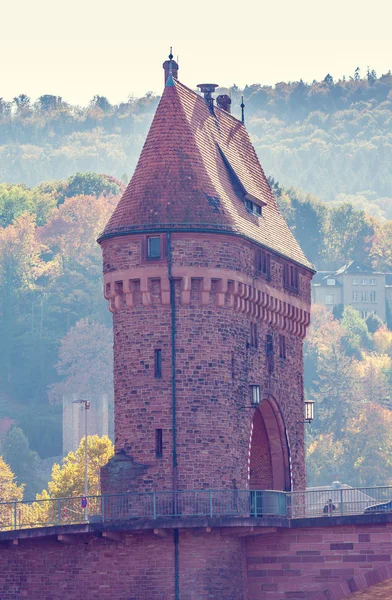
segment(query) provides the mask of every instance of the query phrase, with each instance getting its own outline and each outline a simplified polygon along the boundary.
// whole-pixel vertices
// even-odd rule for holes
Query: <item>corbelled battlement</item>
[[[192,285],[196,292],[195,296],[200,304],[206,306],[212,303],[219,307],[231,308],[244,313],[255,319],[271,324],[300,337],[304,339],[310,320],[309,305],[301,299],[270,287],[265,281],[255,279],[242,273],[221,269],[208,269],[201,267],[173,267],[173,276],[180,291],[180,304],[190,305]],[[162,268],[154,266],[106,273],[104,277],[105,295],[109,302],[111,312],[125,307],[132,308],[139,303],[148,306],[153,303],[170,304],[170,283],[167,275],[162,273]]]

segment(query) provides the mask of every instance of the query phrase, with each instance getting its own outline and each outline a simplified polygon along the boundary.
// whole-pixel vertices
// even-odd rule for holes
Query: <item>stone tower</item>
[[[178,65],[173,61],[164,62],[165,87],[133,177],[99,240],[103,253],[105,294],[114,318],[115,437],[116,455],[102,472],[103,492],[215,489],[303,489],[305,484],[303,405],[303,340],[309,320],[312,268],[286,224],[279,211],[244,124],[230,114],[230,99],[221,95],[214,104],[215,84],[200,84],[201,95],[177,81]]]

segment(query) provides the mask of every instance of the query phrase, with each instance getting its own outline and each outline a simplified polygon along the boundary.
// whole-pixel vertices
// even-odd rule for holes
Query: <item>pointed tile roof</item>
[[[264,173],[245,127],[240,121],[224,110],[215,107],[212,113],[202,97],[174,79],[165,88],[132,178],[99,240],[140,230],[194,230],[228,232],[244,236],[307,267],[312,268],[279,211]],[[245,209],[244,196],[263,206],[261,218]]]

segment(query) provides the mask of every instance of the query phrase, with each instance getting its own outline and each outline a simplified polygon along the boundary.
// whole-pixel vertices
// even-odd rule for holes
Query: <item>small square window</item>
[[[147,257],[150,258],[160,258],[161,256],[161,238],[159,237],[148,237],[147,240],[148,244],[147,249]]]
[[[368,279],[366,278],[362,278],[361,281],[361,285],[368,285]]]
[[[328,278],[327,281],[327,286],[335,286],[336,283],[335,279],[332,278]]]
[[[248,210],[252,212],[253,212],[253,202],[249,200],[245,200],[245,205]]]
[[[359,285],[359,280],[356,278],[355,277],[352,281],[352,285]]]
[[[262,212],[262,209],[260,205],[254,204],[254,211],[256,215],[261,216]]]
[[[377,280],[373,278],[371,279],[370,280],[370,285],[374,286],[377,285]]]

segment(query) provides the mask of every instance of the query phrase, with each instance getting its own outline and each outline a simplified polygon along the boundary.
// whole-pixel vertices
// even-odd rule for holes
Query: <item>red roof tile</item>
[[[229,113],[215,106],[212,114],[202,97],[174,79],[174,85],[166,86],[141,153],[135,172],[100,239],[133,231],[169,228],[227,231],[245,236],[307,267],[311,267],[276,206],[271,190],[244,125]],[[262,218],[248,212],[243,201],[245,193],[262,204]]]

